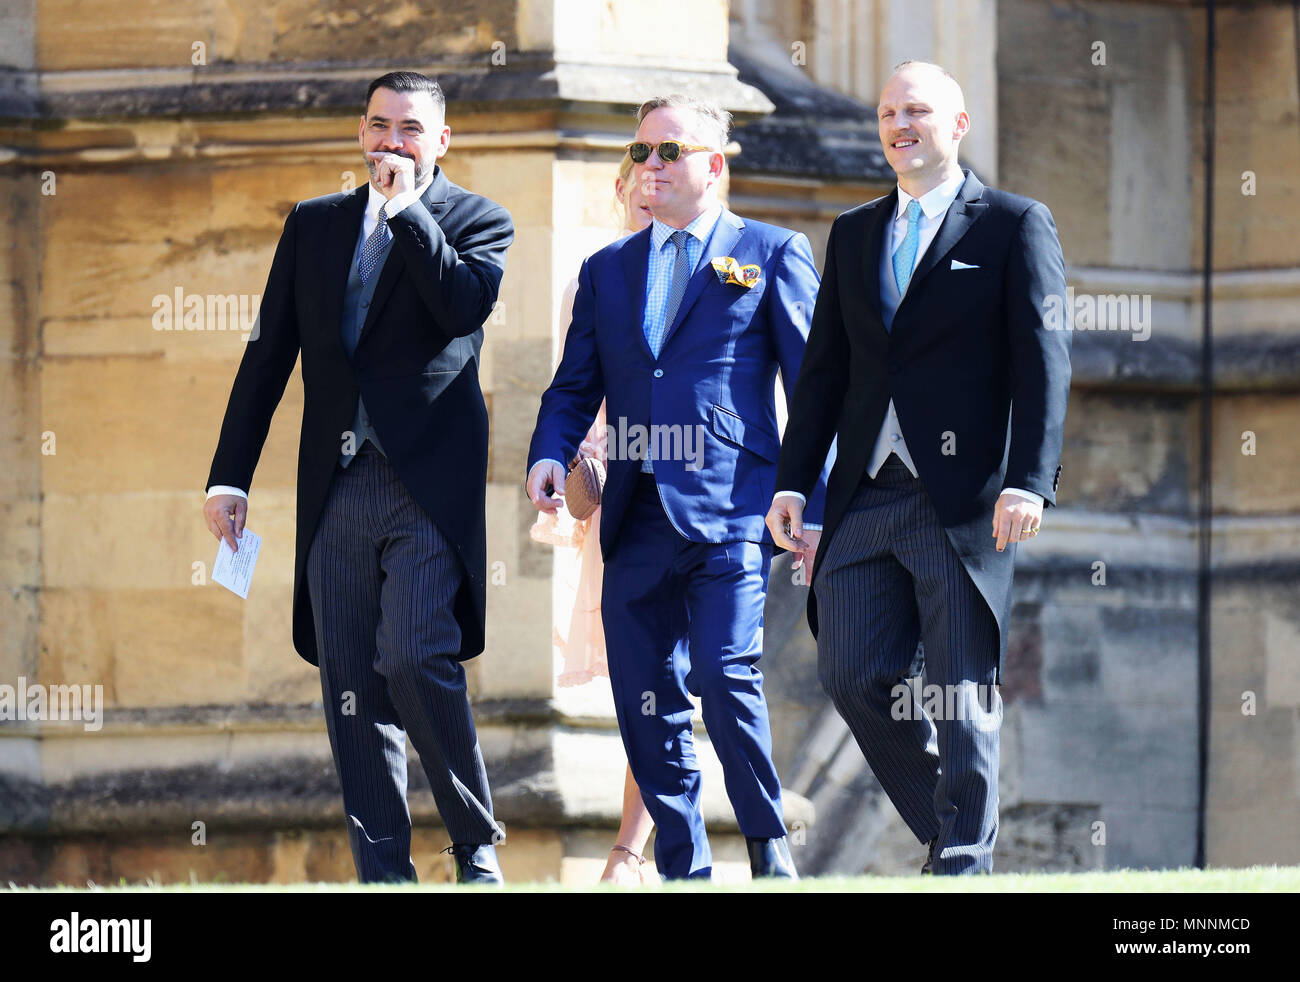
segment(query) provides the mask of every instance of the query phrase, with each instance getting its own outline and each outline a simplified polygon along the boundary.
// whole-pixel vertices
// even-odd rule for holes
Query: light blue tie
[[[905,294],[912,274],[919,246],[919,223],[921,215],[921,207],[918,200],[914,199],[908,202],[906,210],[908,225],[902,242],[892,257],[894,274],[900,297]]]

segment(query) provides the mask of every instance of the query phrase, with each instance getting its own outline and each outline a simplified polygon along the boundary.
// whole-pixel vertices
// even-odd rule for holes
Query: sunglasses
[[[657,152],[661,160],[667,164],[677,160],[683,151],[714,151],[711,147],[684,144],[677,141],[666,140],[656,146],[645,142],[635,142],[628,144],[626,148],[633,162],[639,164],[646,162],[652,152]]]

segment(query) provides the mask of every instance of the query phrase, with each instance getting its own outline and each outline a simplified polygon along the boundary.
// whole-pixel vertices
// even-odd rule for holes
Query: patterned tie
[[[367,281],[372,274],[387,243],[387,216],[386,212],[387,202],[379,209],[378,218],[375,228],[364,242],[361,255],[358,264],[358,271],[363,284]]]
[[[665,334],[672,323],[683,298],[690,275],[686,243],[690,234],[686,230],[678,230],[671,234],[669,239],[676,247],[671,280],[662,323],[659,327],[651,324],[652,336],[648,338],[652,351],[657,359]]]
[[[689,234],[684,230],[679,230],[672,233],[669,238],[676,248],[670,284],[663,317],[658,323],[647,324],[647,342],[655,358],[658,358],[667,330],[672,323],[683,298],[690,275],[686,244]],[[653,474],[653,463],[648,455],[641,461],[641,472],[648,474]]]
[[[919,244],[919,222],[921,215],[921,207],[918,200],[914,199],[908,202],[906,210],[908,225],[902,242],[893,256],[893,269],[900,297],[905,294],[912,275]]]

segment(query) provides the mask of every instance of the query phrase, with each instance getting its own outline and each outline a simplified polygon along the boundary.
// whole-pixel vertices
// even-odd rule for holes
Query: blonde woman
[[[575,601],[567,635],[553,638],[563,654],[563,667],[557,683],[562,686],[582,685],[597,677],[609,677],[600,607],[603,566],[599,541],[600,508],[586,520],[577,522],[567,514],[541,512],[531,531],[533,539],[561,546],[573,546],[577,551],[578,582]],[[629,768],[625,777],[621,823],[601,881],[627,885],[643,884],[644,849],[653,825]],[[634,233],[647,227],[653,219],[639,188],[631,178],[632,160],[625,154],[614,186],[623,235]],[[606,463],[606,428],[605,407],[603,402],[580,450]],[[577,283],[575,278],[566,291],[561,316],[564,323],[568,323]]]

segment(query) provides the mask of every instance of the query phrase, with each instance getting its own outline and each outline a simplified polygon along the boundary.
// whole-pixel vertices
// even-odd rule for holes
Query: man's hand
[[[535,464],[530,472],[526,482],[526,493],[538,511],[552,513],[557,511],[561,503],[558,497],[551,495],[563,496],[563,490],[566,473],[563,467],[554,462],[544,460]]]
[[[765,520],[776,546],[799,554],[792,565],[792,570],[805,566],[806,582],[811,582],[813,565],[821,534],[819,530],[804,530],[802,521],[803,504],[797,497],[782,495],[773,501]]]
[[[398,194],[415,189],[415,163],[413,159],[389,152],[367,151],[366,156],[375,163],[379,188],[384,197],[390,200]]]
[[[816,554],[822,533],[820,530],[804,529],[802,539],[807,545],[791,565],[792,570],[799,570],[802,566],[805,572],[804,585],[811,585]]]
[[[245,526],[247,511],[247,499],[238,495],[226,494],[216,494],[205,501],[203,512],[206,525],[218,540],[224,539],[233,551],[238,551],[238,537],[242,535]]]
[[[1027,540],[1037,535],[1041,523],[1043,507],[1017,494],[1004,492],[997,500],[993,517],[992,536],[997,540],[996,551],[1003,552],[1008,542],[1014,543]]]

